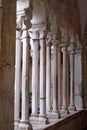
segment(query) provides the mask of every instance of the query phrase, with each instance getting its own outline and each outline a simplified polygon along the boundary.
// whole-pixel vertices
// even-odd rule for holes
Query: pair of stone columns
[[[38,31],[32,33],[33,36],[32,40],[33,38],[33,62],[32,77],[32,112],[30,120],[33,121],[38,121],[45,124],[48,123],[48,120],[46,116],[46,30],[42,30],[38,32]],[[39,43],[40,45],[40,89],[39,86],[39,67],[38,63],[39,55]],[[38,98],[39,100],[40,106],[39,110],[40,108],[40,113],[38,113]],[[40,100],[38,97],[38,91],[40,91]]]
[[[48,36],[47,39],[48,39],[47,42],[47,61],[46,65],[47,63],[46,68],[47,68],[46,73],[46,111],[48,115],[50,114],[57,117],[57,118],[59,117],[59,113],[58,108],[61,102],[61,100],[59,96],[59,95],[61,96],[59,92],[61,91],[61,51],[59,45],[60,44],[57,37],[58,37],[56,33],[53,35],[53,40],[51,34],[46,35]],[[51,45],[53,41],[53,110],[51,110]]]
[[[29,62],[30,54],[30,50],[29,45],[30,47],[30,41],[28,32],[26,28],[26,26],[23,30],[22,35],[23,50],[23,55],[22,59],[23,57],[22,62],[22,105],[21,118],[19,126],[19,130],[21,130],[22,127],[23,129],[23,127],[28,130],[32,129],[30,124],[29,123]]]
[[[67,81],[68,75],[68,69],[67,71],[68,67],[67,68],[68,64],[68,48],[67,44],[64,43],[62,46],[63,58],[63,94],[62,92],[63,97],[62,110],[66,111],[67,114],[68,112],[68,98],[67,100],[68,95],[67,97],[68,92],[67,89],[68,91],[67,87],[68,87]],[[70,49],[70,104],[69,109],[70,111],[74,111],[75,110],[75,106],[74,91],[74,86],[75,88],[74,83],[74,57],[75,51],[74,53],[75,47],[74,49],[74,44],[71,44]]]
[[[15,74],[15,108],[14,112],[15,118],[15,130],[20,130],[22,129],[27,130],[31,130],[32,128],[29,122],[29,65],[30,51],[30,47],[29,49],[30,44],[30,40],[27,28],[25,24],[23,22],[22,33],[22,37],[21,35],[21,31],[18,29],[16,32],[16,59]],[[21,85],[20,78],[22,78],[22,104],[21,117],[21,121],[20,118],[20,89]],[[23,45],[23,52],[22,49],[22,43]],[[21,74],[21,70],[22,72],[22,77]],[[21,65],[21,61],[22,59],[22,63]],[[22,66],[22,71],[21,69]]]

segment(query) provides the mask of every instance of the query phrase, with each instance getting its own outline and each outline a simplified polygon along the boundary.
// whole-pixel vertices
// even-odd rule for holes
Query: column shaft
[[[58,108],[60,109],[62,105],[62,101],[61,103],[62,97],[61,98],[62,94],[61,81],[61,50],[62,49],[58,48]]]
[[[40,39],[40,115],[42,115],[46,114],[46,44],[44,39]]]
[[[46,54],[46,111],[48,114],[51,110],[51,45],[47,45],[46,51],[47,49]]]
[[[67,64],[68,66],[67,62],[68,58],[67,60],[68,57],[67,52],[67,46],[66,44],[63,48],[63,101],[62,108],[63,110],[67,110],[67,91],[68,93],[67,88]]]
[[[39,47],[39,42],[38,37],[35,39],[33,39],[33,66],[32,71],[33,69],[32,74],[32,116],[37,116],[38,114],[38,95],[39,87],[38,74],[38,66],[39,68],[38,63],[38,59],[39,49],[38,51]],[[34,33],[33,35],[35,35]]]
[[[40,33],[40,116],[39,114],[40,120],[42,120],[45,124],[48,123],[48,120],[46,116],[46,36],[44,36],[45,34],[44,33],[46,32],[43,31],[41,32]]]
[[[74,52],[70,52],[70,108],[68,109],[73,110],[75,110],[75,105],[74,92],[74,61],[75,55],[74,57]]]
[[[53,64],[54,62],[53,71],[53,112],[56,113],[58,112],[58,46],[57,45],[53,45]]]
[[[16,56],[15,60],[16,58],[15,63],[15,91],[14,89],[15,94],[15,98],[14,111],[14,115],[15,121],[19,121],[20,119],[20,95],[21,81],[21,48],[22,50],[21,45],[21,40],[20,39],[21,35],[21,31],[17,30],[16,31]]]
[[[23,30],[22,38],[23,46],[23,55],[22,70],[22,114],[21,121],[27,121],[29,118],[29,38],[28,31],[27,30]]]

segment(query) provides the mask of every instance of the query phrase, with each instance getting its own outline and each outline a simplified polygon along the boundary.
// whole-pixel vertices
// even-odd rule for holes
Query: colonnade
[[[62,111],[66,115],[71,111],[76,111],[75,107],[74,90],[74,61],[75,49],[74,42],[68,44],[68,40],[67,42],[61,42],[61,32],[59,29],[58,32],[52,33],[54,32],[48,32],[47,27],[47,25],[40,24],[37,28],[38,29],[32,29],[32,38],[33,46],[32,67],[32,106],[31,115],[29,115],[29,104],[30,106],[29,99],[29,72],[30,46],[30,40],[29,33],[27,28],[28,27],[23,24],[22,31],[22,33],[20,28],[17,28],[16,33],[16,47],[15,78],[15,130],[19,129],[20,130],[21,130],[22,127],[26,129],[32,129],[31,124],[30,126],[29,117],[31,122],[38,122],[46,124],[49,123],[49,119],[47,119],[51,116],[53,116],[57,118],[61,118],[62,114]],[[67,82],[69,74],[68,71],[68,53],[70,56],[70,99],[67,99],[69,91],[68,90],[68,86]],[[21,118],[20,115],[20,88],[22,88],[22,95],[21,114]],[[53,71],[50,69],[52,69],[51,60],[52,46],[53,48]],[[51,77],[53,74],[53,90],[51,93]],[[39,65],[39,59],[40,61],[40,68]],[[21,79],[22,81],[22,87],[21,84]],[[51,97],[52,98],[52,104],[51,102]],[[61,59],[62,61],[64,63],[61,63]],[[22,75],[21,77],[21,73],[22,71]],[[63,73],[62,75],[61,77],[61,73]],[[39,91],[39,95],[38,97],[38,93]],[[68,104],[68,100],[70,101]],[[38,108],[39,106],[39,110],[38,112]],[[53,93],[52,95],[50,94]]]

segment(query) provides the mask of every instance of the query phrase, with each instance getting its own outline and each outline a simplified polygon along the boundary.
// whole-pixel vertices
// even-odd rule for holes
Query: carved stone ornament
[[[22,20],[21,16],[17,16],[16,21],[16,28],[17,30],[21,30],[22,26]]]
[[[54,33],[52,37],[52,42],[54,46],[57,46],[59,42],[58,41],[58,33]]]
[[[47,36],[46,40],[46,44],[47,46],[51,46],[52,44],[52,35],[48,33]]]

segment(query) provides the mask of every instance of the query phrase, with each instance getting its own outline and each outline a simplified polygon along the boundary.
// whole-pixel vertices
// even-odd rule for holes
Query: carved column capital
[[[60,46],[58,46],[58,51],[61,51],[62,47]]]
[[[16,30],[16,39],[20,39],[21,37],[21,30]]]
[[[32,40],[39,40],[39,32],[34,30],[34,31],[31,32],[32,36]]]
[[[54,31],[53,33],[52,39],[53,45],[59,46],[61,42],[61,32],[59,28],[58,29],[55,33]]]
[[[68,47],[68,43],[67,42],[63,42],[58,46],[62,48],[62,52],[65,51],[67,51]]]
[[[21,18],[22,17],[18,16],[16,18],[16,39],[20,39],[21,38],[21,34],[22,24]]]
[[[47,36],[46,40],[46,44],[47,46],[51,46],[52,44],[52,34],[48,33]]]
[[[47,35],[47,33],[46,29],[43,29],[39,31],[39,39],[45,39]]]
[[[22,16],[21,15],[22,23],[22,39],[26,37],[26,38],[30,36],[29,35],[28,31],[31,27],[31,21],[30,23],[31,16],[27,13],[31,13],[31,9],[30,11],[28,8],[26,9],[25,10]]]
[[[46,39],[47,35],[47,34],[50,30],[50,25],[47,23],[43,24],[39,24],[39,39]]]
[[[25,29],[29,30],[31,28],[31,24],[30,20],[27,19],[26,15],[25,15],[23,16],[22,17],[22,30],[26,30]]]
[[[52,36],[52,42],[54,46],[58,46],[58,42],[59,42],[58,38],[58,34],[56,33],[55,32]]]
[[[29,8],[24,9],[23,11],[17,12],[16,17],[17,15],[16,26],[17,29],[22,29],[23,30],[27,28],[28,31],[31,27],[31,22],[30,21],[32,18],[32,10]]]
[[[21,30],[22,28],[22,20],[21,16],[18,16],[17,14],[16,21],[16,30]]]
[[[75,54],[76,48],[76,43],[75,42],[71,42],[69,48],[70,55],[71,54]]]

